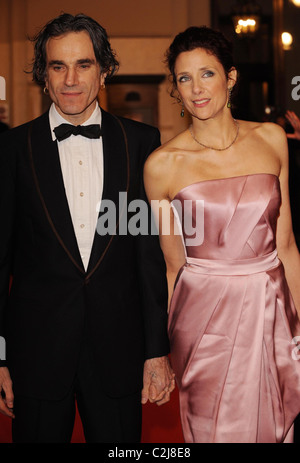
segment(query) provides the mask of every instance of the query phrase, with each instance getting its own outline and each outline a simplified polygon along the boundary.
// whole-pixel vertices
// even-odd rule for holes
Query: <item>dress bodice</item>
[[[173,209],[181,226],[183,239],[185,243],[187,257],[209,259],[246,259],[261,256],[273,252],[276,247],[276,225],[281,199],[279,180],[277,176],[273,174],[261,173],[197,182],[187,186],[178,192],[172,202]]]

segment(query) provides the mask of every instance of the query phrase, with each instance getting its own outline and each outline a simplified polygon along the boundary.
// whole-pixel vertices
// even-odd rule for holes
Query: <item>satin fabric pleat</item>
[[[179,272],[171,302],[169,317],[169,334],[171,346],[171,359],[179,389],[181,418],[185,442],[220,443],[269,443],[292,442],[292,424],[300,409],[300,360],[293,352],[295,348],[294,337],[300,334],[299,322],[285,278],[283,267],[276,253],[275,233],[281,198],[278,178],[270,173],[244,176],[195,183],[181,190],[176,196],[184,208],[185,200],[204,200],[204,225],[204,241],[200,246],[186,246],[186,263]],[[183,219],[182,224],[183,241],[187,239]]]

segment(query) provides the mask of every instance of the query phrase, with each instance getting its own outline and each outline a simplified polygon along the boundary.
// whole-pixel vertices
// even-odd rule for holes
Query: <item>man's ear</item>
[[[100,84],[101,88],[105,88],[105,81],[107,74],[108,73],[102,73],[101,71],[100,78]]]

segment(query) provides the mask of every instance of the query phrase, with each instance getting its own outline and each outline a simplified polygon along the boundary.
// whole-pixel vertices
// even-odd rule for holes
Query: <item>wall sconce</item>
[[[295,6],[300,7],[300,0],[290,0]]]
[[[288,32],[283,32],[281,35],[282,46],[284,50],[290,50],[293,40],[293,36]]]
[[[261,10],[260,6],[253,0],[238,0],[236,4],[232,8],[232,12],[231,14],[236,34],[241,37],[249,37],[254,36],[258,29],[260,24]]]

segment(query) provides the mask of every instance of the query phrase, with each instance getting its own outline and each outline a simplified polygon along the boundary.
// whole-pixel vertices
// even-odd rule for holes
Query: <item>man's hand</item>
[[[5,367],[0,367],[0,412],[9,417],[14,418],[13,410],[13,406],[14,398],[12,387],[12,383],[8,369]]]
[[[289,132],[287,135],[288,138],[296,139],[300,140],[300,120],[298,117],[295,113],[296,112],[290,111],[288,110],[286,113],[286,117],[292,126],[294,130],[294,133],[290,134]]]
[[[145,404],[148,400],[152,403],[154,402],[158,405],[162,405],[170,400],[170,393],[175,389],[175,376],[172,370],[167,356],[165,356],[146,360],[144,366],[144,372],[142,396],[142,404]]]

